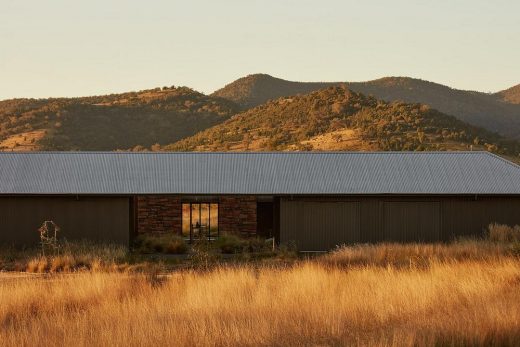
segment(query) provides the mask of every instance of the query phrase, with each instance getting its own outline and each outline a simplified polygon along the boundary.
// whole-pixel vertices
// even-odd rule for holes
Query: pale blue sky
[[[427,0],[362,1],[332,0],[311,1],[305,0],[209,0],[161,1],[157,0],[125,1],[96,0],[82,1],[60,0],[0,0],[0,99],[16,97],[79,96],[143,89],[166,85],[186,85],[203,92],[210,92],[243,75],[262,72],[290,80],[313,81],[361,81],[387,76],[411,76],[446,84],[456,88],[484,91],[497,91],[520,83],[520,0]]]

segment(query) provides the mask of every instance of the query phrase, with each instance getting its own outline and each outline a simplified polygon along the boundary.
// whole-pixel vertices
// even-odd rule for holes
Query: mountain
[[[388,77],[366,82],[349,82],[343,83],[354,91],[373,96],[386,101],[403,101],[409,103],[420,103],[428,105],[442,112],[453,116],[472,125],[479,126],[506,136],[520,139],[520,104],[514,104],[515,96],[515,90],[508,90],[507,97],[494,94],[488,94],[479,92],[458,90],[439,84],[422,80],[405,77]],[[281,97],[307,93],[327,87],[340,85],[342,82],[295,82],[287,81],[264,74],[259,74],[248,76],[237,80],[216,91],[211,95],[228,99],[246,108],[257,106],[267,101]]]
[[[516,104],[520,104],[520,84],[505,90],[499,92],[495,94],[495,96],[504,101],[509,103]]]
[[[334,85],[340,85],[340,82],[335,83],[319,82],[298,82],[288,81],[270,76],[266,74],[253,74],[239,79],[227,85],[211,94],[213,96],[219,97],[230,100],[238,104],[245,109],[254,107],[264,103],[269,100],[278,98],[284,96],[289,96],[299,94],[305,94]]]
[[[0,150],[111,150],[150,147],[155,144],[167,144],[191,135],[226,120],[238,111],[239,107],[231,101],[202,94],[186,87],[166,87],[136,92],[79,98],[17,99],[0,101]]]
[[[164,147],[163,150],[186,151],[242,151],[253,150],[257,151],[310,150],[412,150],[487,150],[511,156],[519,156],[520,144],[484,129],[470,125],[423,104],[413,104],[401,102],[387,102],[349,90],[346,85],[329,87],[309,94],[279,98],[243,112],[222,123],[190,137]]]

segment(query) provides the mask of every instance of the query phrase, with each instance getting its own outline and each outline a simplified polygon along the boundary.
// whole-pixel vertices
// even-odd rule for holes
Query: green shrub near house
[[[153,253],[176,254],[185,254],[188,250],[188,246],[185,240],[181,236],[173,234],[162,234],[160,235],[140,235],[135,241],[135,250],[140,253]]]
[[[246,245],[246,241],[238,236],[231,234],[226,234],[220,236],[215,242],[215,247],[220,250],[224,254],[232,254],[241,253]]]

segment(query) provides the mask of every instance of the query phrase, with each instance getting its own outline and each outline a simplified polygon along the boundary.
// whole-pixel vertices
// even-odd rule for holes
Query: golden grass
[[[60,255],[42,258],[27,255],[27,271],[41,274],[0,274],[0,346],[53,346],[57,345],[98,346],[146,346],[165,345],[188,346],[312,346],[338,345],[371,346],[518,346],[520,341],[520,243],[514,242],[518,228],[496,225],[489,228],[489,240],[463,240],[449,244],[395,244],[361,245],[340,248],[331,253],[306,260],[289,259],[285,262],[280,254],[267,264],[260,261],[239,265],[201,267],[158,275],[160,264],[142,265],[144,274],[134,270],[137,264],[128,265],[125,250],[114,246],[68,245]],[[17,255],[8,252],[0,256],[9,259]]]
[[[321,258],[320,262],[327,265],[347,267],[358,266],[384,266],[407,267],[424,267],[436,262],[473,260],[478,261],[492,261],[512,257],[520,256],[520,242],[503,242],[513,228],[501,225],[494,233],[503,241],[497,242],[486,240],[467,239],[447,244],[439,243],[430,244],[418,243],[398,244],[400,243],[364,244],[341,247]]]
[[[333,266],[318,259],[280,268],[228,267],[205,272],[192,271],[176,273],[161,281],[153,276],[87,272],[72,274],[38,276],[34,278],[0,279],[0,340],[3,346],[58,345],[90,346],[94,345],[113,346],[171,345],[188,346],[258,346],[319,345],[401,346],[428,345],[517,345],[520,340],[520,259],[513,257],[504,257],[500,259],[484,260],[432,262],[425,268],[366,266],[347,268]]]
[[[491,241],[498,242],[520,242],[520,225],[511,226],[493,223],[488,226],[488,237]]]
[[[13,248],[0,248],[0,271],[25,271],[33,273],[44,273],[69,272],[85,270],[94,271],[123,269],[128,267],[128,249],[120,245],[103,245],[85,242],[68,243],[64,243],[61,248],[59,253],[42,255],[40,248],[35,248],[20,250]]]

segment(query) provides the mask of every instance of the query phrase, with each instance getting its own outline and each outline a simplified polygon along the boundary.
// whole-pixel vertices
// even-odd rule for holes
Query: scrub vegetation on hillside
[[[155,144],[168,144],[224,121],[237,112],[238,108],[234,103],[220,98],[210,97],[186,87],[165,87],[135,92],[78,98],[34,99],[17,99],[0,101],[0,150],[114,150],[151,148]]]
[[[520,151],[520,144],[478,127],[474,127],[422,104],[408,104],[401,102],[385,102],[350,90],[345,86],[337,86],[324,89],[304,95],[280,98],[244,112],[221,124],[164,148],[168,150],[198,151],[243,150],[359,150],[407,151],[439,150],[486,150],[501,154],[517,156]],[[316,140],[322,138],[332,142],[323,144]]]
[[[388,101],[400,101],[408,103],[421,103],[470,124],[495,131],[507,137],[520,138],[520,85],[497,93],[487,93],[454,89],[444,85],[419,79],[404,77],[386,77],[370,81],[362,82],[294,82],[277,78],[264,74],[254,74],[239,79],[214,92],[212,95],[228,99],[237,103],[244,108],[251,108],[279,98],[309,93],[332,86],[345,85],[352,90],[367,95],[371,95],[378,99]]]

